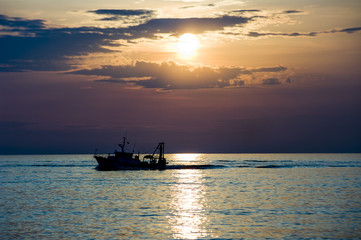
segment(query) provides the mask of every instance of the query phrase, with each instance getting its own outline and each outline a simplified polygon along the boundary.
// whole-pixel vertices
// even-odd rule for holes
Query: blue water
[[[168,154],[169,169],[162,171],[95,171],[96,162],[91,155],[46,155],[0,156],[0,239],[251,239],[361,239],[361,154]]]

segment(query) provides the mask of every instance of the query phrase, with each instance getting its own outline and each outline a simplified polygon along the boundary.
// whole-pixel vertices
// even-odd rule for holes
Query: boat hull
[[[98,165],[95,169],[102,171],[123,170],[162,170],[166,169],[166,164],[152,163],[150,163],[133,159],[133,161],[128,161],[126,162],[119,159],[99,156],[94,156],[94,157],[98,163]]]

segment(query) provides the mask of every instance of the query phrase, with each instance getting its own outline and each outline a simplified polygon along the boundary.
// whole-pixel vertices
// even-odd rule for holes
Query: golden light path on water
[[[176,154],[176,156],[175,157],[180,160],[185,161],[189,161],[191,162],[196,160],[201,154],[194,154],[190,153],[187,153],[183,154]]]
[[[209,236],[205,227],[207,220],[205,213],[206,204],[204,180],[202,172],[196,169],[180,169],[173,172],[176,183],[174,186],[171,206],[173,211],[170,220],[170,224],[172,229],[173,235],[175,239],[196,239]],[[180,154],[176,157],[185,161],[193,161],[197,158],[199,154]]]

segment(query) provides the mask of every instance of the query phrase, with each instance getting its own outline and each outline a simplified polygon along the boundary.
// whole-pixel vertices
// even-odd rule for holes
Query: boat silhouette
[[[121,151],[114,150],[114,154],[110,154],[104,155],[95,153],[94,157],[98,163],[97,170],[158,170],[165,170],[167,162],[164,156],[164,142],[160,142],[154,150],[153,154],[145,155],[141,161],[140,159],[140,155],[135,155],[134,152],[127,152],[125,149],[126,144],[129,144],[124,136],[123,139],[123,143],[119,144]]]

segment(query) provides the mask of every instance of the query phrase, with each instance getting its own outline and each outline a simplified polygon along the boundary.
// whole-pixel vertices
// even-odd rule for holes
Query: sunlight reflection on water
[[[204,214],[205,208],[203,176],[201,171],[192,169],[183,169],[185,170],[174,171],[173,175],[177,179],[177,183],[174,187],[173,191],[174,195],[172,198],[172,204],[171,204],[173,211],[170,223],[174,238],[181,239],[195,239],[202,238],[207,236],[206,228],[204,226],[207,221],[206,215]]]
[[[176,159],[176,160],[180,161],[178,160],[183,161],[194,161],[202,154],[194,154],[190,153],[187,153],[183,154],[176,154],[174,155]]]
[[[184,153],[180,154],[169,154],[167,157],[172,160],[171,163],[172,164],[183,164],[187,165],[202,164],[204,163],[204,154],[187,153]]]

